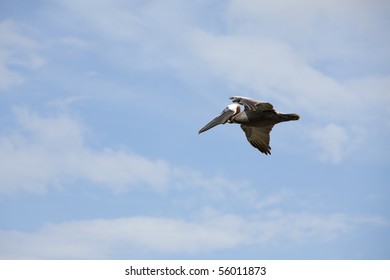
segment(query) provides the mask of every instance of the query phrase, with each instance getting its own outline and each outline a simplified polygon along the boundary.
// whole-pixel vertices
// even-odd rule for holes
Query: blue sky
[[[382,0],[272,1],[250,0],[189,1],[169,0],[165,1],[83,0],[33,1],[1,1],[0,13],[0,258],[5,259],[388,259],[390,255],[390,194],[389,187],[390,93],[389,1]],[[228,97],[236,95],[246,96],[271,102],[279,112],[299,113],[301,120],[277,125],[271,133],[272,156],[262,155],[249,144],[239,126],[226,124],[197,136],[197,131],[230,103]]]

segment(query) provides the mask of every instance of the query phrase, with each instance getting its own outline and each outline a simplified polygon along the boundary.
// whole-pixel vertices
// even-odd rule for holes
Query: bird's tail
[[[287,121],[299,120],[300,118],[300,116],[296,114],[292,113],[290,114],[280,114],[278,115],[282,118],[281,119],[282,122]]]

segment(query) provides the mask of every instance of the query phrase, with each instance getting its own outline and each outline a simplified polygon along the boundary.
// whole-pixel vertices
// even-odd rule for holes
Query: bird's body
[[[229,98],[234,102],[245,106],[243,111],[240,106],[236,104],[231,104],[224,110],[220,116],[214,119],[199,131],[199,134],[219,124],[230,123],[235,123],[240,124],[242,129],[251,145],[258,149],[261,152],[265,154],[270,154],[271,147],[269,146],[270,138],[270,132],[275,124],[282,122],[294,120],[298,120],[299,116],[296,114],[284,114],[276,112],[271,104],[269,103],[256,100],[245,97],[236,96]]]
[[[274,110],[264,111],[257,109],[256,111],[246,110],[242,111],[236,115],[232,117],[229,121],[231,123],[236,123],[249,126],[260,127],[265,126],[274,125],[281,122],[288,121],[295,118],[297,115],[289,114],[283,114],[275,112]]]

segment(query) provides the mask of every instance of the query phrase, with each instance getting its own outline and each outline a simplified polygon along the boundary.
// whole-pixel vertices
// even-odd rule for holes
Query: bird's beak
[[[198,133],[199,134],[208,130],[220,124],[225,124],[229,119],[229,118],[233,116],[235,112],[231,110],[228,108],[226,108],[221,114],[221,115],[215,118],[202,128]]]

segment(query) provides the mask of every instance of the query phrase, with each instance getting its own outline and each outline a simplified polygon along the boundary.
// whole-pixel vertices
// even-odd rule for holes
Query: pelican
[[[300,118],[298,114],[284,114],[276,112],[273,108],[273,105],[269,103],[240,96],[234,96],[229,98],[235,103],[229,105],[221,112],[220,116],[216,117],[201,129],[198,134],[202,133],[220,124],[231,123],[236,123],[240,124],[241,128],[244,132],[250,144],[261,152],[267,155],[271,155],[270,138],[270,133],[274,125],[281,122],[296,120]],[[244,106],[244,110],[240,107],[240,105]]]

